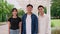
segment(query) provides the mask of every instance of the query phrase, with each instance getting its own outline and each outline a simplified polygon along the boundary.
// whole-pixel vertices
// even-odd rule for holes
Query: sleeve
[[[48,16],[47,17],[46,23],[47,21],[46,30],[47,28],[46,33],[47,34],[51,33],[50,32],[50,21],[49,23],[50,20]]]
[[[21,34],[24,34],[24,16],[22,16],[22,29]]]
[[[38,19],[36,15],[35,16],[35,34],[39,33],[38,32]]]
[[[23,21],[21,20],[23,19],[19,18],[19,22]]]

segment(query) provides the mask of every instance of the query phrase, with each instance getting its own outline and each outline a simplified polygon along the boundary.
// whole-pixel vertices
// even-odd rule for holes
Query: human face
[[[27,7],[27,12],[29,12],[29,13],[34,9],[30,6]]]
[[[12,15],[15,16],[17,15],[17,11],[15,10],[13,10]]]
[[[38,10],[40,14],[44,14],[44,8],[40,7],[39,6]]]

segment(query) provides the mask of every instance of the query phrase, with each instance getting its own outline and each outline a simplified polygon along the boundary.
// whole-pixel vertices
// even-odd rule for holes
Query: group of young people
[[[32,14],[33,6],[34,5],[28,4],[26,7],[26,9],[27,13],[22,16],[22,17],[21,19],[18,15],[18,10],[15,8],[12,9],[12,15],[8,20],[8,25],[9,29],[8,30],[9,34],[48,34],[48,23],[49,23],[47,14],[44,13],[44,7],[41,5],[39,5],[37,9],[38,9],[38,14],[39,12],[38,18],[33,12]]]

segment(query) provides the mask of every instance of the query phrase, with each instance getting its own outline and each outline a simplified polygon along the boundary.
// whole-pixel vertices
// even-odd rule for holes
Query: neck
[[[13,18],[17,18],[17,16],[13,16]]]
[[[44,13],[40,13],[41,16],[44,16]]]
[[[26,13],[29,15],[30,15],[33,13],[31,12]]]

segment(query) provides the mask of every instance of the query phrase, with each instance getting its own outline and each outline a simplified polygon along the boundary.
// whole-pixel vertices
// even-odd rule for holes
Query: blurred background
[[[50,22],[51,26],[51,34],[60,34],[60,0],[34,0],[36,1],[32,0],[0,0],[0,34],[8,34],[6,33],[8,32],[7,29],[8,25],[7,27],[7,21],[10,16],[11,18],[11,12],[12,8],[17,8],[18,9],[18,13],[19,17],[22,17],[26,12],[25,13],[26,9],[26,5],[30,3],[31,4],[34,6],[33,13],[36,13],[34,14],[38,15],[37,7],[38,5],[42,5],[46,8],[43,9],[46,11],[44,11],[47,15],[48,13],[48,15],[50,19],[51,24]],[[4,32],[5,33],[3,33],[3,32]]]
[[[60,34],[60,3],[59,5],[60,1],[60,0],[51,0],[51,25],[52,29],[51,30],[52,34]]]

